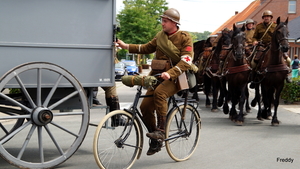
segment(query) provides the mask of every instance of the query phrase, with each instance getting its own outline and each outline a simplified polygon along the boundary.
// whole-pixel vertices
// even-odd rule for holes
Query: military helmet
[[[262,18],[265,16],[271,16],[272,19],[273,17],[272,12],[269,10],[265,10],[262,14]]]
[[[246,25],[250,23],[254,24],[254,21],[251,19],[247,19],[246,21]]]
[[[179,12],[175,9],[173,8],[171,8],[167,10],[162,14],[164,15],[160,15],[160,17],[165,18],[167,18],[178,24],[180,24],[180,16]]]

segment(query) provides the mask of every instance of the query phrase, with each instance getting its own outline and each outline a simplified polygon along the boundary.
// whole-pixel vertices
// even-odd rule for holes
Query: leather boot
[[[118,97],[115,97],[113,96],[109,98],[106,98],[106,103],[108,107],[109,105],[110,111],[108,112],[111,112],[115,110],[120,110],[120,107]],[[116,116],[112,116],[112,120],[111,125],[113,127],[124,126],[126,124],[126,120],[122,117],[120,116],[122,115],[114,115]]]
[[[162,146],[162,141],[160,141],[153,139],[148,140],[150,141],[149,144],[149,148],[146,154],[149,156],[155,154],[155,153],[160,151]]]
[[[158,140],[159,141],[163,141],[165,138],[165,130],[166,116],[163,116],[157,115],[157,121],[158,125],[157,126],[157,130],[151,133],[147,133],[146,136],[152,139]]]
[[[102,105],[98,99],[97,100],[98,87],[94,87],[93,90],[93,104],[98,105]]]

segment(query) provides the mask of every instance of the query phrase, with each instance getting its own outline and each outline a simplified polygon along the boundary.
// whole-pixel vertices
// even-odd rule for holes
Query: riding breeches
[[[102,87],[102,88],[105,92],[105,98],[117,97],[116,87],[116,83],[114,86],[106,87]]]
[[[166,80],[165,80],[154,89],[150,88],[147,90],[146,95],[153,95],[153,97],[148,97],[144,98],[140,106],[140,109],[142,113],[144,122],[149,130],[149,126],[152,126],[156,124],[155,118],[154,111],[156,111],[157,116],[166,116],[167,114],[168,108],[168,104],[167,97],[168,99],[171,95],[172,96],[178,92],[178,89],[174,81]]]

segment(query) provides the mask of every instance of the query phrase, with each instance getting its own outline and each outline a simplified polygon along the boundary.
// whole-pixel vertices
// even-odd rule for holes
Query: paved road
[[[134,164],[133,168],[140,169],[151,169],[155,168],[172,169],[192,168],[215,169],[236,169],[247,168],[256,169],[269,168],[280,169],[285,168],[294,169],[298,169],[300,165],[300,116],[299,105],[280,105],[278,118],[281,122],[280,126],[276,127],[271,126],[269,121],[258,121],[256,118],[256,109],[252,107],[252,112],[246,116],[244,126],[235,126],[221,110],[216,113],[211,112],[210,109],[204,106],[204,96],[202,92],[199,92],[200,100],[200,105],[199,110],[202,122],[201,137],[199,145],[194,155],[189,160],[182,162],[174,162],[168,155],[165,149],[158,153],[152,156],[145,156],[148,146],[145,139],[144,147],[141,158]],[[82,145],[74,155],[64,163],[57,167],[63,169],[94,169],[98,168],[94,160],[92,148],[92,143],[95,127],[90,127],[87,135]],[[117,82],[117,87],[122,106],[128,106],[132,100],[136,91],[135,87],[131,88],[124,86],[119,82]],[[104,110],[98,109],[91,109],[91,122],[98,123],[104,114]],[[0,169],[11,169],[16,168],[0,159]],[[99,92],[98,98],[105,104],[103,93]]]

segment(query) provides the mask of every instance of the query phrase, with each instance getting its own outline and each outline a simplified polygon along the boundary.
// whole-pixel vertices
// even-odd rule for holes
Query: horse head
[[[233,34],[231,39],[232,47],[233,56],[235,60],[239,60],[242,59],[245,54],[245,43],[246,45],[245,39],[246,41],[245,34],[245,24],[240,28],[236,27],[235,23],[234,25],[233,23]]]
[[[222,30],[222,34],[221,41],[222,46],[227,46],[228,47],[231,43],[232,31],[227,29],[223,29],[225,30]]]
[[[273,33],[272,38],[272,45],[273,45],[278,49],[276,50],[281,50],[283,52],[287,52],[289,50],[288,35],[289,37],[288,22],[288,17],[285,22],[281,22],[280,19],[280,17],[278,17],[276,22],[277,24],[277,25]]]

